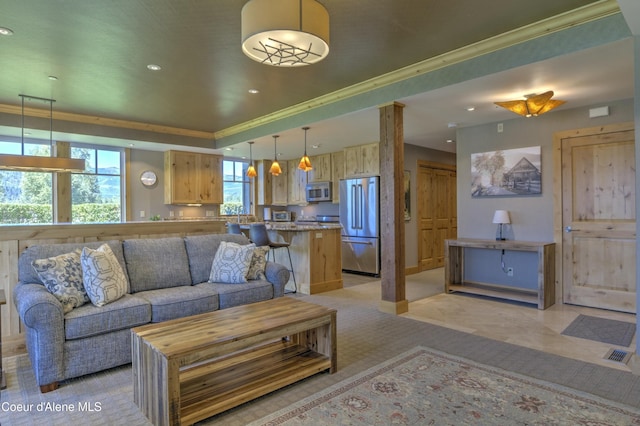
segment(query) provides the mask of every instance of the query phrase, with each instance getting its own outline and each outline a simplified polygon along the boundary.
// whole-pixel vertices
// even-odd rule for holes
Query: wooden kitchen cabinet
[[[331,153],[332,179],[332,203],[339,203],[340,199],[340,180],[344,178],[344,151],[339,151],[337,152]]]
[[[164,165],[164,204],[223,204],[222,156],[219,155],[170,150],[165,152]]]
[[[380,174],[379,165],[379,143],[372,143],[363,145],[355,146],[344,149],[344,170],[345,178],[368,176],[375,176]]]
[[[286,206],[288,203],[288,161],[279,161],[280,166],[282,171],[278,176],[271,175],[272,187],[272,205],[282,206]]]
[[[313,169],[307,173],[307,182],[326,182],[331,181],[332,171],[331,158],[331,154],[323,154],[321,155],[311,156],[310,158],[311,164]]]
[[[287,163],[289,168],[288,179],[288,205],[306,205],[306,195],[305,191],[307,182],[307,172],[298,169],[299,160],[289,160]]]
[[[273,185],[272,180],[273,176],[269,172],[272,162],[269,160],[259,160],[255,161],[255,165],[257,173],[256,181],[257,203],[259,205],[272,205],[272,200]]]

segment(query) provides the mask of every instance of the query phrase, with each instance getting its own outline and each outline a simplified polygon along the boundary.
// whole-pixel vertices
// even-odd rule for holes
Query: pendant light
[[[253,164],[252,155],[252,145],[255,143],[252,141],[247,142],[250,146],[250,163],[247,169],[246,173],[247,177],[251,178],[255,178],[257,175],[257,173]]]
[[[312,170],[312,166],[309,158],[307,154],[307,131],[311,127],[307,127],[309,126],[301,128],[303,129],[305,133],[304,142],[305,149],[304,150],[304,154],[299,163],[298,167],[299,169],[305,171],[303,172],[308,172]]]
[[[280,135],[275,135],[273,136],[274,140],[274,160],[269,171],[273,176],[277,176],[280,175],[282,171],[280,166],[277,160],[277,139]]]
[[[53,147],[52,135],[53,121],[53,104],[55,100],[19,94],[22,100],[22,108],[21,112],[22,116],[21,151],[21,155],[0,155],[0,170],[18,171],[27,172],[83,172],[85,169],[85,160],[81,159],[74,159],[66,157],[38,156],[24,155],[24,135],[25,131],[24,120],[25,116],[24,111],[24,103],[25,99],[48,102],[50,107],[50,148]]]

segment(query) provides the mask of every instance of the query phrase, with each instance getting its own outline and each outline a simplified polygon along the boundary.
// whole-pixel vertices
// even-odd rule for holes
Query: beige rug
[[[362,373],[336,384],[289,407],[250,424],[250,426],[301,425],[477,425],[582,425],[615,426],[640,424],[640,411],[558,385],[525,377],[430,349],[418,347]]]

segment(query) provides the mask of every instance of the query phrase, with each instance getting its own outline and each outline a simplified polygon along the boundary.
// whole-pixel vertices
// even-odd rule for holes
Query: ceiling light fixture
[[[554,94],[554,91],[548,91],[538,95],[526,95],[524,100],[518,100],[502,102],[495,102],[495,104],[508,110],[525,117],[534,117],[547,112],[567,102],[566,101],[558,100],[551,100]]]
[[[317,63],[326,57],[329,52],[329,14],[325,7],[314,0],[250,0],[243,6],[241,14],[242,50],[249,58],[264,64],[276,66],[302,66]]]
[[[250,146],[250,162],[246,172],[247,177],[251,178],[255,178],[257,175],[257,173],[253,163],[252,156],[252,145],[255,143],[252,141],[247,142]]]
[[[10,36],[14,34],[13,30],[10,29],[5,27],[0,27],[0,35],[3,36]]]
[[[282,171],[280,166],[277,160],[277,139],[280,135],[275,135],[273,136],[274,140],[274,160],[271,166],[269,171],[272,175],[276,176],[280,175]]]
[[[4,170],[30,172],[83,172],[85,169],[85,160],[81,159],[74,159],[66,157],[38,156],[24,155],[24,141],[25,129],[24,120],[25,116],[24,111],[24,103],[25,99],[48,102],[50,107],[50,147],[53,147],[52,135],[53,123],[53,104],[55,100],[19,94],[22,100],[22,122],[21,145],[21,155],[0,155],[0,169]]]
[[[303,172],[308,172],[312,170],[312,166],[309,158],[307,154],[307,131],[310,127],[307,127],[309,126],[301,128],[305,131],[304,142],[305,149],[304,150],[304,154],[299,163],[298,167],[299,169],[305,171]]]
[[[152,71],[160,71],[162,69],[161,66],[160,66],[156,64],[150,64],[146,66],[148,67],[147,68]]]

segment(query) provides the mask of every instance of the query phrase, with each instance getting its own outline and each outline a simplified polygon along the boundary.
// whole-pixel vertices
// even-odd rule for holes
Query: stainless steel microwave
[[[272,213],[272,221],[277,222],[291,222],[292,218],[291,216],[291,212],[287,211],[275,211],[273,212]]]
[[[314,182],[306,185],[306,202],[332,201],[331,190],[331,182]]]

